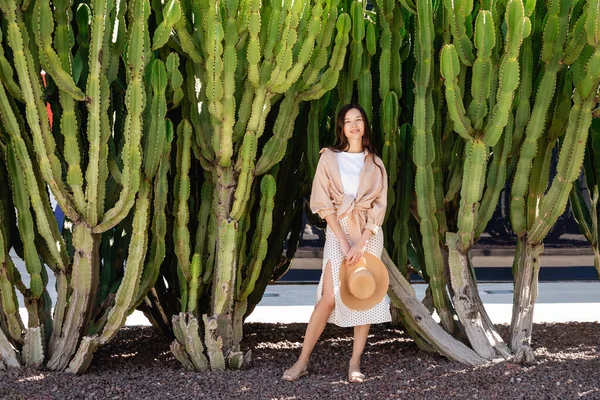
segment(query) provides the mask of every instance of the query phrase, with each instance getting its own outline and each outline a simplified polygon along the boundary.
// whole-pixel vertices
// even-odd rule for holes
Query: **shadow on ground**
[[[470,367],[451,362],[437,355],[421,352],[405,333],[386,324],[373,326],[363,361],[363,369],[368,378],[363,385],[349,384],[345,378],[352,345],[352,329],[328,325],[312,357],[308,376],[295,383],[283,382],[280,378],[283,370],[295,361],[306,324],[247,324],[244,346],[253,349],[253,364],[250,370],[202,374],[185,371],[169,352],[169,340],[161,336],[151,327],[124,327],[113,343],[99,350],[88,373],[81,376],[30,370],[0,372],[0,399],[170,399],[174,398],[247,399],[348,399],[368,398],[435,399],[460,398],[497,399],[600,399],[600,323],[572,323],[567,324],[537,324],[534,328],[535,363],[523,366],[506,363],[476,367]],[[498,329],[505,338],[508,327],[501,325]]]

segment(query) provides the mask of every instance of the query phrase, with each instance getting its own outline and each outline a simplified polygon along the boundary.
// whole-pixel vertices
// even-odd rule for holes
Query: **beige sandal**
[[[365,379],[366,378],[364,374],[363,374],[359,371],[349,371],[348,374],[348,378],[349,382],[354,383],[363,383]]]
[[[308,374],[308,365],[306,365],[303,370],[302,370],[298,372],[294,372],[291,368],[284,371],[284,373],[282,377],[282,379],[289,382],[293,382],[298,380],[302,377]]]

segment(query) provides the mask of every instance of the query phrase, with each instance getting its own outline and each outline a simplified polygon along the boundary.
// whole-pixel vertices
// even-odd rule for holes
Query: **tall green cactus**
[[[518,237],[518,242],[513,269],[515,276],[515,293],[511,326],[510,345],[517,360],[530,360],[534,357],[530,345],[534,304],[537,293],[537,279],[539,268],[539,256],[543,249],[542,241],[565,208],[573,183],[578,177],[583,161],[586,140],[591,123],[593,102],[600,79],[600,71],[597,64],[599,52],[596,38],[599,34],[595,25],[589,22],[597,13],[598,1],[588,1],[583,8],[564,1],[554,1],[547,4],[548,13],[543,30],[541,54],[542,67],[539,77],[538,91],[520,150],[512,187],[511,222]],[[570,84],[571,78],[575,89],[571,102],[566,104],[570,109],[569,114],[556,111],[551,121],[547,114],[553,99],[564,108],[564,99],[557,97],[564,95],[554,88]],[[557,140],[562,134],[556,175],[547,191],[551,152],[558,144]],[[568,21],[577,21],[586,18],[585,35],[581,31],[581,23],[568,25]],[[561,71],[566,60],[573,62],[570,72]],[[587,44],[579,45],[584,35],[587,39]],[[559,85],[555,85],[557,78],[561,81]],[[566,133],[561,129],[566,124]],[[539,181],[537,185],[530,184]]]
[[[178,268],[181,309],[173,324],[186,331],[185,335],[175,330],[177,340],[173,345],[173,352],[187,368],[205,369],[204,362],[193,362],[207,357],[211,369],[221,369],[226,365],[216,360],[228,354],[226,364],[233,368],[243,367],[249,356],[240,351],[241,325],[248,306],[247,299],[255,290],[264,291],[264,284],[255,286],[265,262],[268,239],[272,230],[273,200],[277,191],[274,179],[270,172],[283,158],[302,102],[318,98],[335,86],[345,58],[350,28],[350,17],[345,13],[338,15],[337,1],[289,1],[262,4],[258,1],[196,2],[175,0],[167,3],[155,39],[154,48],[163,50],[170,43],[164,31],[173,25],[180,48],[174,48],[189,58],[186,68],[187,82],[200,81],[200,88],[189,85],[184,103],[184,118],[188,120],[178,136],[178,173],[175,180],[176,206],[174,245]],[[202,184],[200,204],[191,205],[190,163],[192,151],[202,167],[199,179]],[[252,194],[256,189],[255,177],[262,175],[258,218],[251,218]],[[198,251],[202,281],[190,270],[192,247]],[[183,343],[186,335],[192,335],[199,341],[193,346]],[[267,120],[274,105],[277,112],[273,125]],[[257,232],[250,246],[246,244],[246,238],[253,230]],[[208,332],[201,347],[202,334],[189,331],[198,329]],[[195,237],[191,233],[191,223],[198,224]]]
[[[163,61],[153,62],[156,71],[146,77],[146,67],[150,60],[148,27],[149,3],[143,0],[121,1],[94,1],[78,5],[77,20],[72,21],[76,5],[67,0],[37,0],[18,7],[13,1],[2,1],[2,39],[11,52],[1,54],[0,115],[4,127],[0,139],[11,184],[9,189],[18,211],[22,255],[31,283],[26,289],[7,252],[16,242],[3,232],[1,279],[2,308],[7,324],[2,326],[3,334],[11,343],[24,364],[79,373],[85,371],[96,348],[112,339],[129,314],[153,284],[164,255],[153,251],[147,265],[145,261],[148,240],[149,205],[154,193],[158,225],[164,211],[166,171],[164,162],[171,137],[165,102],[166,85]],[[25,331],[12,306],[15,288],[25,295],[30,326]],[[67,218],[61,234],[51,209],[46,187],[50,189]],[[51,317],[47,281],[45,263],[56,277],[58,297]],[[164,227],[152,229],[152,250],[164,238]],[[42,68],[47,72],[47,88],[56,87],[58,91],[45,93],[40,73]],[[46,110],[45,95],[55,116],[52,128]],[[146,107],[152,110],[147,129],[141,120]],[[72,24],[78,25],[80,35],[74,41]],[[111,248],[129,242],[129,251]],[[113,37],[114,20],[119,20],[119,29]],[[123,278],[112,270],[122,270],[127,265]],[[30,31],[24,21],[31,21],[36,25]],[[25,120],[21,116],[21,109],[25,109]]]

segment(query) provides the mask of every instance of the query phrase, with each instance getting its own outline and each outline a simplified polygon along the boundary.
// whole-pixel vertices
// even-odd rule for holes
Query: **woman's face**
[[[364,121],[361,113],[358,109],[352,108],[346,112],[344,120],[343,132],[349,142],[356,140],[362,140],[362,136],[364,135]]]

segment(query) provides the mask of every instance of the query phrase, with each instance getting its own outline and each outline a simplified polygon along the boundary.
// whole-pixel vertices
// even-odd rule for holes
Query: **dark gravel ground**
[[[479,399],[600,399],[600,323],[570,323],[566,324],[540,324],[535,326],[533,343],[537,357],[535,363],[525,366],[506,363],[477,367],[469,367],[449,361],[439,356],[419,351],[414,342],[401,331],[384,324],[373,327],[363,359],[363,371],[368,375],[364,384],[351,384],[346,381],[347,362],[351,353],[352,330],[328,326],[311,359],[310,374],[298,382],[288,383],[280,379],[283,370],[293,364],[306,324],[247,324],[245,346],[253,348],[253,364],[250,370],[200,374],[185,371],[169,352],[169,340],[157,334],[153,328],[145,327],[124,328],[113,343],[99,350],[88,373],[81,376],[30,370],[0,372],[0,399],[195,399],[199,398],[216,399],[357,399],[361,398],[434,399],[464,398]],[[498,330],[506,337],[508,326],[500,325]]]

